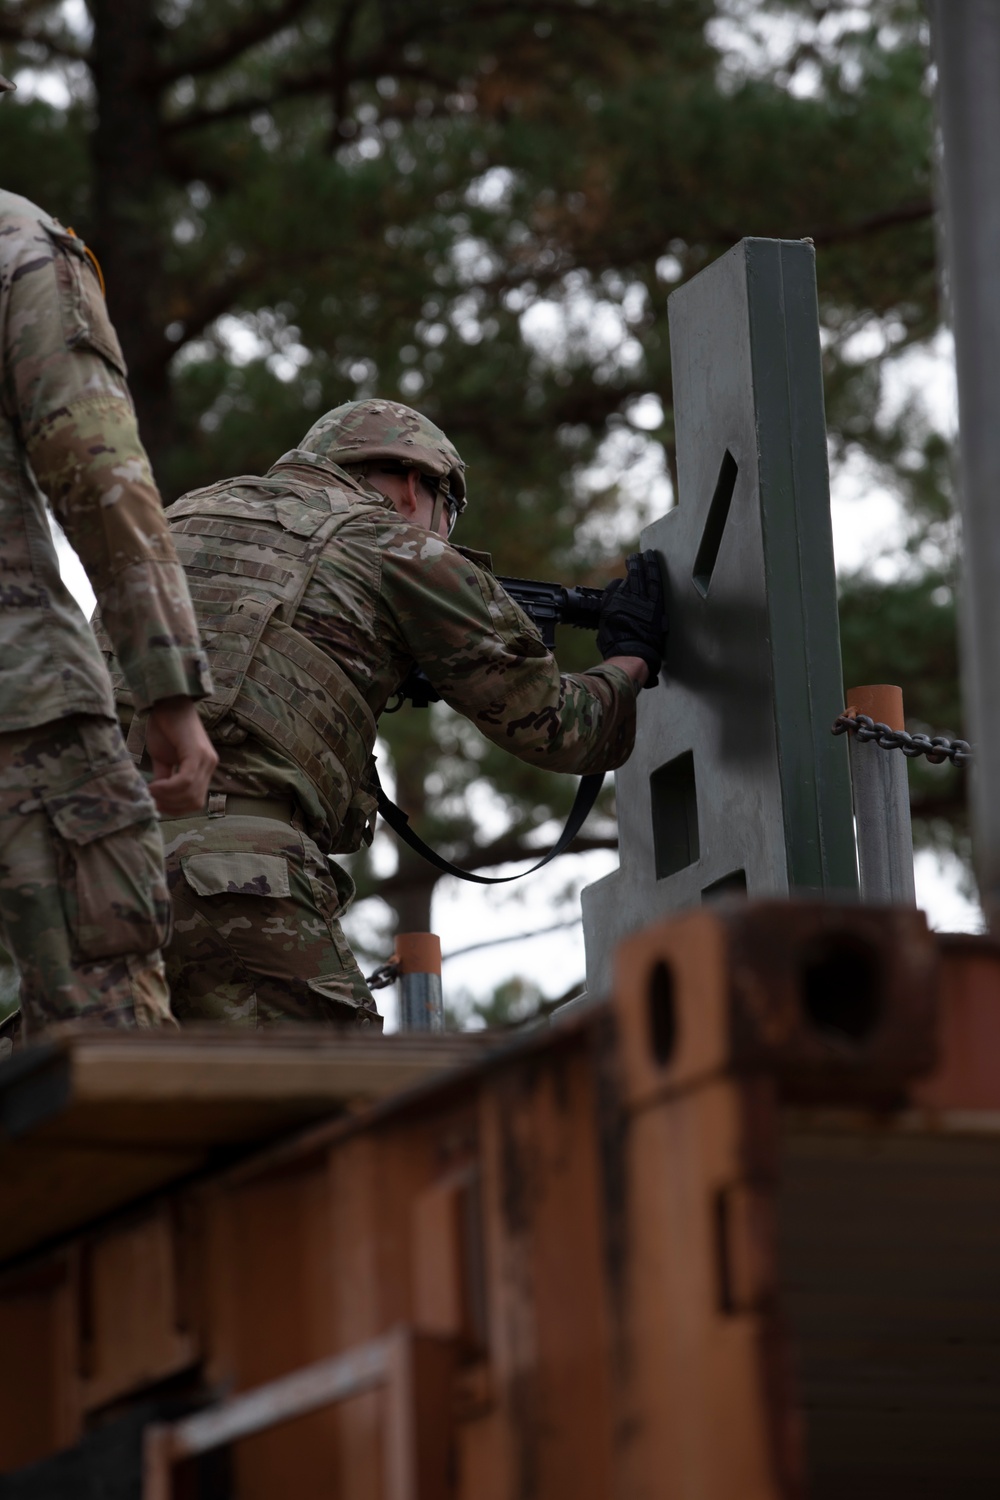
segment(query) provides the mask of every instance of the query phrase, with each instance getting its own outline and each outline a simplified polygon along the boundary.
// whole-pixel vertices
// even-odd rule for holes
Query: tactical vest
[[[187,494],[166,511],[170,531],[187,579],[216,691],[197,708],[213,740],[223,745],[240,743],[249,734],[291,760],[310,781],[335,833],[335,850],[346,851],[371,842],[375,811],[369,772],[377,725],[369,706],[341,667],[295,627],[295,618],[324,548],[348,520],[367,514],[384,515],[384,506],[351,489],[308,485],[280,472],[280,462],[266,477],[244,476]]]

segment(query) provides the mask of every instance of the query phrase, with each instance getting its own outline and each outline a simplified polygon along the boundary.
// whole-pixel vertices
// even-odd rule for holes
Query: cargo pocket
[[[266,897],[289,897],[291,893],[287,860],[282,856],[260,854],[250,851],[197,853],[181,859],[181,868],[186,882],[196,894],[203,896],[233,894]]]
[[[332,859],[322,874],[308,876],[313,902],[317,912],[326,925],[329,938],[345,975],[355,975],[367,993],[355,956],[343,932],[339,919],[354,897],[355,885],[350,875]],[[355,992],[358,984],[352,980],[350,987]],[[340,984],[339,978],[334,977],[334,985]]]
[[[72,791],[43,797],[42,802],[55,830],[64,905],[69,929],[81,958],[92,960],[152,953],[168,940],[170,929],[170,904],[164,876],[162,842],[151,797],[132,767],[120,764]]]
[[[330,1020],[341,1023],[356,1024],[365,1004],[365,996],[353,993],[349,978],[345,976],[327,976],[309,980],[308,985],[310,992],[319,998]]]

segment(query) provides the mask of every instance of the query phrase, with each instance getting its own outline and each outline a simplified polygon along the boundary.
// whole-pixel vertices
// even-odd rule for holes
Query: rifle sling
[[[465,870],[453,864],[438,853],[410,828],[408,815],[389,798],[376,778],[379,813],[400,839],[443,873],[455,876],[465,881],[482,884],[506,883],[537,871],[566,850],[577,835],[595,803],[604,780],[604,773],[584,775],[579,783],[573,805],[561,834],[555,845],[535,864],[527,870],[514,875],[499,877],[482,876]]]

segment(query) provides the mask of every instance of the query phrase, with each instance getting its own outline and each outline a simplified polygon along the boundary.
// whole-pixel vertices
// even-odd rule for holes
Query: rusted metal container
[[[96,1476],[123,1496],[425,1500],[778,1500],[991,1495],[1000,1469],[1000,1385],[993,1372],[1000,1311],[1000,951],[988,939],[938,939],[915,910],[747,903],[692,912],[643,932],[619,949],[613,994],[525,1037],[453,1044],[445,1037],[315,1043],[296,1031],[274,1042],[70,1036],[0,1068],[0,1234],[0,1500],[87,1493]]]

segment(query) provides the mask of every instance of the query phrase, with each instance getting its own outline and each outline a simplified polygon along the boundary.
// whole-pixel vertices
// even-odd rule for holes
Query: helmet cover
[[[461,511],[466,504],[465,464],[451,442],[438,427],[422,414],[403,404],[378,398],[369,398],[346,403],[324,414],[311,428],[298,447],[342,466],[385,460],[414,468],[421,472],[449,482],[449,487]]]

